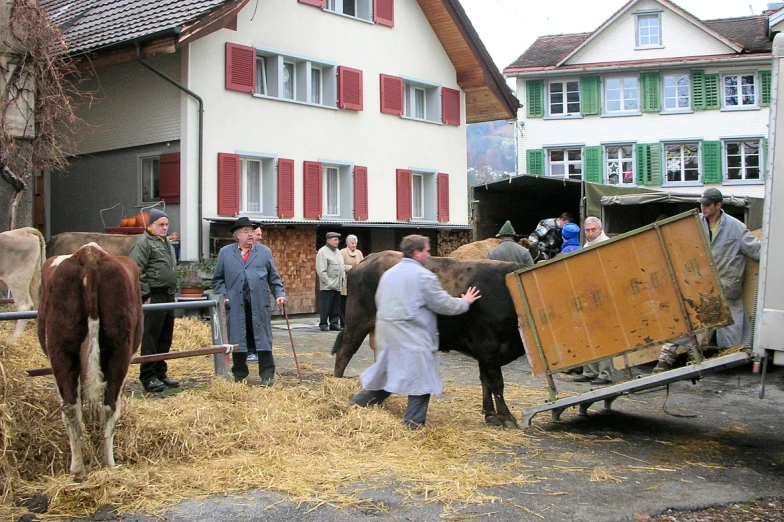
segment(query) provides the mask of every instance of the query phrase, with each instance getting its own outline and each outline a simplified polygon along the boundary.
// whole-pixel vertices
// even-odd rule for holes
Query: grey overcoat
[[[248,262],[244,264],[237,243],[222,248],[219,253],[216,267],[213,277],[213,286],[215,293],[224,295],[231,302],[227,318],[230,343],[239,345],[239,351],[245,353],[248,349],[246,341],[245,304],[243,297],[243,286],[247,277],[251,299],[254,337],[257,351],[272,351],[271,314],[271,297],[285,297],[285,291],[280,277],[275,266],[270,249],[264,245],[257,244],[252,246]]]

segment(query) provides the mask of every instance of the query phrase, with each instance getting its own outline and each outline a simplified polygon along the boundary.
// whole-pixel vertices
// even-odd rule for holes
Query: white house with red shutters
[[[94,95],[78,113],[87,125],[80,139],[79,152],[64,175],[48,175],[46,189],[49,234],[72,230],[98,230],[119,220],[119,208],[98,212],[121,202],[127,216],[157,201],[165,201],[173,230],[181,235],[181,259],[194,260],[212,253],[230,238],[228,227],[240,215],[263,224],[266,236],[292,254],[280,262],[303,263],[322,243],[326,230],[357,234],[364,253],[397,247],[401,236],[416,232],[429,234],[437,243],[453,236],[468,237],[468,200],[466,182],[466,123],[515,118],[518,102],[491,60],[457,0],[269,0],[257,3],[246,0],[148,0],[144,11],[132,9],[131,0],[41,0],[53,20],[61,26],[74,56],[90,56],[84,84]]]

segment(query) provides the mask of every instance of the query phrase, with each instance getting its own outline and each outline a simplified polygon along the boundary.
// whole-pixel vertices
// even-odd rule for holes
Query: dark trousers
[[[340,291],[328,290],[320,290],[320,321],[319,326],[324,329],[328,326],[331,328],[338,328],[341,314],[340,311]]]
[[[231,371],[236,382],[246,379],[249,374],[249,369],[247,363],[247,357],[250,352],[257,353],[258,357],[259,371],[259,375],[262,381],[274,379],[275,371],[275,364],[273,355],[271,351],[257,351],[256,347],[255,336],[252,325],[253,318],[251,302],[246,301],[244,308],[245,311],[246,339],[247,352],[232,352],[232,367]]]
[[[406,412],[404,418],[404,425],[409,429],[414,430],[425,425],[428,406],[429,406],[430,394],[423,395],[409,395],[408,399]],[[353,397],[350,402],[353,404],[364,407],[382,404],[392,393],[382,390],[365,390],[363,389]]]
[[[144,311],[144,327],[141,348],[141,355],[151,355],[169,353],[172,342],[174,323],[174,309],[164,311]],[[153,378],[161,379],[167,377],[167,361],[141,363],[139,378],[143,385],[147,385]],[[175,301],[174,295],[166,293],[152,293],[150,297],[150,303],[170,303]]]
[[[340,321],[340,326],[344,328],[345,328],[345,320],[346,310],[347,296],[345,295],[341,295],[341,300]]]

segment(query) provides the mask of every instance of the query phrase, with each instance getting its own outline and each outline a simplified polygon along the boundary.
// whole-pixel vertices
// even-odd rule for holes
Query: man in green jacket
[[[130,255],[140,269],[140,282],[142,297],[144,304],[174,302],[177,277],[176,267],[177,263],[173,248],[167,239],[169,223],[168,216],[160,210],[152,209],[149,213],[149,227],[134,243]],[[141,350],[142,355],[169,353],[172,341],[174,322],[174,310],[144,311],[144,329]],[[140,364],[140,380],[147,392],[162,392],[166,387],[177,388],[180,384],[167,376],[167,365],[166,360]]]

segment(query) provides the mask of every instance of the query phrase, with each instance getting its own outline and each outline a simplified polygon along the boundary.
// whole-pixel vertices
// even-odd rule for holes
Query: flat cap
[[[341,236],[341,234],[336,232],[327,232],[326,235],[326,239],[327,239],[336,238],[334,237],[340,238]]]
[[[702,197],[698,199],[698,203],[705,205],[709,205],[723,202],[723,197],[722,192],[715,188],[708,188],[703,192]]]

